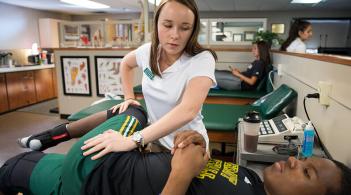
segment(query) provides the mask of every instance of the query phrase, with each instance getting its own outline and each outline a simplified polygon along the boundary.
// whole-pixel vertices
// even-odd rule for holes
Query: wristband
[[[137,100],[133,98],[128,98],[123,101],[133,100]]]

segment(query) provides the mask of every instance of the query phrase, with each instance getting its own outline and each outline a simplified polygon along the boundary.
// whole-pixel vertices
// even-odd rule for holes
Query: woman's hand
[[[241,72],[238,70],[240,69],[234,68],[231,70],[233,75],[240,78]]]
[[[137,101],[134,99],[128,99],[123,102],[112,107],[111,110],[112,108],[112,114],[113,112],[114,114],[119,107],[119,111],[118,114],[119,114],[125,111],[129,106],[129,105],[133,105],[140,106],[142,105]]]
[[[81,147],[82,150],[86,150],[83,153],[84,156],[87,156],[96,152],[98,152],[99,153],[95,155],[90,159],[95,160],[111,152],[128,151],[132,150],[132,149],[136,148],[136,144],[130,137],[126,137],[122,136],[119,132],[110,129],[101,134],[89,139],[84,142],[84,146]]]
[[[205,140],[201,134],[196,131],[192,130],[186,130],[178,133],[176,135],[174,139],[174,146],[171,151],[172,154],[174,154],[175,150],[184,148],[191,144],[200,145],[203,149],[205,154],[206,148],[206,144]]]

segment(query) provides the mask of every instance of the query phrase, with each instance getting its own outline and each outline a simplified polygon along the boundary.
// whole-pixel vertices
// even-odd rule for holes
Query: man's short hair
[[[339,169],[341,174],[341,180],[340,185],[338,188],[336,192],[335,191],[335,190],[328,189],[326,195],[350,195],[351,193],[351,169],[344,164],[338,161],[334,160],[332,160]]]

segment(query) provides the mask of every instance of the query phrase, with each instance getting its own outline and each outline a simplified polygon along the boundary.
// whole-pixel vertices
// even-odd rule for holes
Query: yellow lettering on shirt
[[[238,175],[237,175],[239,167],[238,165],[232,163],[226,162],[224,162],[223,169],[220,175],[228,179],[228,181],[234,185],[237,185]]]
[[[206,177],[213,180],[214,179],[221,168],[222,166],[222,160],[210,159],[207,164],[206,166],[200,173],[197,177],[197,178],[202,179],[206,178]]]

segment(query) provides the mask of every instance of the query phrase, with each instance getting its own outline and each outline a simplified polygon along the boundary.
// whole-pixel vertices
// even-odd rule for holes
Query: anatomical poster
[[[63,85],[64,94],[67,95],[72,95],[91,96],[90,74],[89,67],[89,57],[87,56],[61,56],[61,69],[62,73]]]
[[[120,65],[121,62],[123,57],[117,56],[95,56],[95,65],[97,93],[98,96],[104,96],[105,93],[110,93],[113,95],[123,95],[121,79],[119,71]]]

